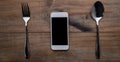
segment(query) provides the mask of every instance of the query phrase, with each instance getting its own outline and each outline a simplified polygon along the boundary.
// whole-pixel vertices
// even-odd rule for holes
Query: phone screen
[[[68,45],[68,36],[67,31],[68,33],[67,28],[67,17],[52,17],[52,45]]]

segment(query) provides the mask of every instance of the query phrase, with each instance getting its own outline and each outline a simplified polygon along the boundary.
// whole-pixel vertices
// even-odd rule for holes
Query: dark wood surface
[[[25,35],[25,29],[24,22],[22,19],[21,6],[21,2],[24,0],[0,0],[0,62],[120,62],[120,0],[99,0],[102,1],[105,7],[105,11],[103,19],[100,22],[100,37],[101,55],[101,59],[99,59],[99,60],[95,58],[95,53],[96,33],[96,27],[95,22],[90,16],[90,12],[93,5],[96,1],[97,0],[26,0],[28,3],[30,7],[31,14],[31,18],[28,24],[29,35],[30,45],[31,58],[28,60],[25,59],[24,51]],[[66,11],[69,13],[70,19],[70,47],[69,51],[52,51],[50,48],[50,15],[49,17],[51,11]]]

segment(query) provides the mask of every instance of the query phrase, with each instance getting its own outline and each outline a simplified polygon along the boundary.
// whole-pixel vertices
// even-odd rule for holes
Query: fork
[[[25,43],[25,56],[27,60],[30,56],[29,47],[28,44],[29,46],[29,44],[28,31],[27,27],[29,26],[27,25],[29,20],[30,20],[30,12],[29,8],[28,3],[21,3],[22,10],[23,18],[23,19],[25,23],[26,32],[25,30],[26,35],[24,36],[26,37],[25,40],[26,38]]]

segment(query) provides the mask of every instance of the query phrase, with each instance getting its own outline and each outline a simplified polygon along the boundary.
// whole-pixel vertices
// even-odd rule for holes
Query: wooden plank
[[[30,6],[31,14],[31,19],[28,24],[29,26],[29,32],[49,32],[50,30],[50,20],[49,16],[51,11],[65,11],[69,12],[70,16],[70,32],[82,32],[86,31],[91,32],[95,31],[95,22],[91,19],[90,14],[89,15],[92,6],[95,1],[93,0],[91,0],[88,2],[80,0],[76,1],[77,0],[73,1],[72,0],[68,2],[67,1],[69,0],[65,0],[64,3],[62,1],[54,0],[56,1],[51,4],[52,2],[51,1],[53,0],[50,0],[51,3],[47,2],[48,0],[43,1],[41,0],[40,1],[36,0],[35,1],[29,0],[31,1],[28,1]],[[4,1],[0,3],[0,8],[2,8],[0,12],[0,32],[24,32],[24,23],[22,19],[22,17],[20,3],[19,1],[15,1],[13,0],[7,4],[3,4],[4,2],[8,2],[6,1]],[[102,1],[105,7],[105,12],[104,17],[100,23],[101,28],[100,28],[102,32],[113,32],[114,30],[116,31],[120,31],[119,25],[120,27],[120,21],[117,20],[120,20],[119,10],[120,8],[118,2],[119,4],[119,0],[114,1],[112,2],[108,2],[108,0],[106,1]],[[49,5],[49,6],[47,5],[48,3]],[[49,7],[50,6],[52,7]],[[111,8],[113,9],[110,9]],[[34,28],[35,27],[37,28]],[[85,30],[86,29],[88,30]]]
[[[77,61],[75,62],[83,61],[87,62],[89,59],[89,62],[96,62],[97,60],[95,58],[95,42],[96,36],[95,38],[95,33],[71,33],[70,36],[70,47],[69,51],[52,51],[50,48],[50,33],[29,33],[30,47],[31,52],[31,56],[30,61],[32,62],[36,61],[37,62],[41,61],[50,62],[62,61],[64,62],[68,61],[70,62]],[[24,33],[0,33],[0,60],[1,62],[8,61],[21,62],[19,61],[26,62],[25,58],[24,57],[24,42],[25,38]],[[120,35],[120,34],[105,33],[101,33],[101,50],[102,54],[101,55],[102,57],[100,61],[108,61],[115,62],[119,61],[120,55],[120,51],[119,47],[120,43],[119,44],[120,38],[118,38]],[[88,39],[85,39],[86,38]]]

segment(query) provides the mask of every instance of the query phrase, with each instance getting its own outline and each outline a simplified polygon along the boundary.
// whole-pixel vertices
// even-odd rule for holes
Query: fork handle
[[[30,56],[29,47],[29,43],[28,32],[27,25],[26,28],[26,32],[24,33],[26,33],[25,37],[26,35],[25,47],[25,56],[27,60]]]
[[[99,29],[99,25],[96,25],[97,32],[97,36],[96,47],[96,59],[100,59],[100,42]]]

